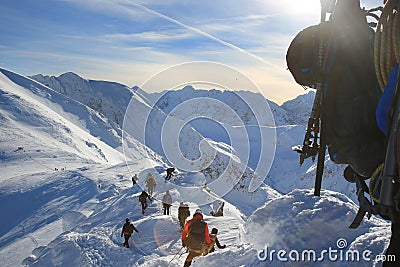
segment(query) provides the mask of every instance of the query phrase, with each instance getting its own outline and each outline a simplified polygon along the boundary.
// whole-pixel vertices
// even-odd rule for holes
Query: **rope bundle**
[[[388,79],[390,73],[393,67],[399,62],[400,58],[400,14],[398,14],[400,7],[400,0],[388,0],[383,9],[377,26],[374,43],[374,55],[375,67],[379,85],[381,90],[383,91]]]

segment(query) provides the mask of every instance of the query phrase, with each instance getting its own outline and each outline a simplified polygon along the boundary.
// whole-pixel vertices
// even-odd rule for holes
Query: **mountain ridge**
[[[217,89],[209,90],[204,90],[190,86],[185,86],[178,90],[172,90],[156,93],[151,93],[143,91],[137,85],[130,88],[128,86],[115,82],[96,80],[89,80],[85,79],[73,72],[69,72],[56,76],[49,76],[41,74],[37,74],[29,77],[54,89],[62,94],[69,95],[76,100],[79,99],[86,105],[92,108],[120,125],[123,120],[124,113],[129,103],[123,102],[117,105],[110,100],[110,96],[106,94],[108,88],[118,91],[117,95],[129,100],[134,92],[149,99],[153,103],[163,95],[167,93],[174,94],[182,92],[187,95],[188,90],[195,93],[206,95],[210,92],[223,93],[227,91],[221,91]],[[290,124],[307,125],[302,116],[297,116],[300,114],[304,115],[309,113],[315,93],[313,90],[309,90],[304,94],[300,95],[293,99],[288,100],[281,105],[276,104],[273,101],[267,100],[274,114],[274,118],[278,125]],[[96,101],[85,99],[84,95],[91,100],[93,89],[100,90],[103,97]],[[76,91],[82,91],[82,87],[89,90],[79,97]],[[234,91],[235,93],[242,92],[250,94],[256,94],[248,91],[243,90],[241,91]],[[304,108],[299,114],[298,110],[302,103]],[[75,85],[71,87],[71,76],[75,82]],[[101,106],[104,101],[109,105],[109,107]],[[284,121],[281,122],[277,117],[284,117]],[[117,112],[110,112],[105,110],[117,110]],[[301,118],[298,120],[294,120],[290,117]],[[292,106],[295,106],[294,111]],[[95,86],[99,84],[102,86]]]
[[[292,187],[280,179],[281,174],[280,165],[289,159],[290,164],[294,164],[294,168],[289,168],[286,175],[293,171],[299,178],[293,182],[300,188],[307,188],[313,186],[315,163],[308,159],[301,167],[297,167],[296,153],[292,151],[291,147],[301,144],[305,130],[315,94],[314,90],[305,91],[305,93],[285,102],[280,106],[252,92],[244,91],[233,91],[207,90],[197,89],[192,86],[185,86],[181,89],[154,93],[145,92],[138,87],[130,91],[132,101],[131,106],[145,105],[149,109],[156,107],[159,119],[150,119],[150,121],[159,120],[158,126],[150,126],[151,128],[160,126],[171,111],[181,103],[191,99],[206,97],[230,104],[232,101],[235,111],[239,111],[239,116],[244,122],[249,121],[254,123],[254,118],[246,116],[254,111],[242,112],[248,109],[248,103],[243,101],[244,97],[252,98],[256,97],[268,104],[274,118],[269,118],[260,124],[275,124],[277,128],[277,150],[276,154],[279,158],[279,163],[272,162],[271,170],[267,176],[265,182],[271,185],[281,193],[288,193]],[[344,166],[332,164],[327,155],[324,182],[331,188],[347,195],[356,202],[357,200],[354,186],[343,179],[342,174]],[[231,145],[223,130],[218,130],[216,124],[209,124],[202,122],[191,121],[191,127],[202,136]],[[159,154],[165,156],[160,142],[160,129],[156,135],[153,129],[152,137],[147,139],[147,144],[139,133],[131,133],[135,138],[149,146]],[[260,153],[259,146],[262,141],[259,134],[250,136],[252,141],[249,166],[254,170],[257,166]],[[189,142],[183,152],[187,156],[194,158],[199,157],[196,151],[192,149],[193,144]],[[212,136],[203,134],[212,127],[215,132]],[[83,81],[88,81],[74,73],[69,73]],[[127,107],[120,106],[121,112],[129,107],[128,103]],[[123,90],[127,90],[126,86],[119,84]],[[151,118],[156,112],[148,112]],[[131,114],[139,114],[138,111],[133,110]],[[146,121],[139,129],[146,127]],[[106,81],[100,81],[107,85]],[[215,116],[219,116],[216,111]],[[194,106],[189,109],[197,108]]]
[[[0,136],[0,164],[5,174],[0,180],[0,214],[8,216],[0,224],[3,230],[0,236],[0,262],[6,266],[101,266],[120,265],[151,266],[183,266],[183,257],[173,257],[180,252],[181,246],[177,215],[180,202],[188,203],[192,214],[200,207],[209,226],[219,228],[219,239],[227,248],[197,259],[192,266],[224,265],[229,266],[245,265],[265,266],[266,262],[259,257],[261,248],[303,251],[312,249],[318,252],[331,247],[337,249],[335,242],[344,239],[348,249],[369,250],[374,256],[383,253],[390,235],[389,223],[375,217],[362,223],[356,233],[346,228],[356,212],[356,206],[350,198],[355,199],[354,185],[346,182],[341,176],[342,166],[333,164],[327,156],[323,186],[321,197],[316,199],[312,193],[316,164],[308,160],[299,168],[297,154],[290,149],[303,139],[307,115],[313,91],[280,105],[270,103],[276,126],[269,125],[271,116],[254,126],[256,110],[252,113],[240,107],[241,100],[236,101],[238,113],[243,115],[243,125],[238,126],[232,118],[223,118],[224,113],[212,111],[234,139],[242,140],[244,131],[250,134],[250,147],[261,146],[263,131],[275,130],[276,138],[266,150],[276,147],[268,174],[254,193],[249,191],[254,169],[250,168],[243,173],[247,177],[238,181],[229,192],[222,196],[218,192],[218,184],[212,186],[212,178],[231,161],[240,169],[241,154],[231,148],[235,140],[228,141],[223,132],[210,132],[203,144],[218,154],[210,166],[215,166],[209,173],[179,170],[170,182],[165,182],[165,167],[171,164],[155,150],[147,146],[137,133],[131,134],[109,118],[83,104],[86,100],[76,101],[32,80],[0,68]],[[172,126],[179,125],[190,117],[193,106],[185,94],[181,99],[188,105],[178,114],[173,113],[179,105],[179,97],[165,98],[170,106],[169,110],[154,105],[161,96],[146,94],[137,89],[133,90],[118,86],[134,99],[132,114],[142,117],[153,109],[154,114],[149,123],[150,130],[170,116]],[[184,144],[181,148],[190,159],[196,160],[194,149],[198,149],[209,124],[200,120],[201,129],[189,124],[183,133],[196,138],[196,143],[181,135]],[[146,213],[142,215],[138,195],[146,189],[145,179],[151,172],[158,183]],[[210,102],[226,103],[238,96],[248,99],[256,95],[245,92],[234,96],[228,93],[214,91],[199,107],[204,110]],[[130,239],[131,249],[122,248],[121,229],[127,216],[140,231]],[[170,191],[173,200],[172,215],[162,215],[161,200],[166,190]],[[214,217],[208,214],[225,201],[224,217]],[[322,262],[306,262],[312,266],[331,266],[329,259]],[[286,263],[270,258],[268,265],[281,266]],[[269,103],[262,97],[258,96],[252,103]],[[139,179],[136,185],[132,185],[131,176],[137,174]],[[258,165],[256,149],[250,161]],[[69,73],[64,78],[70,76],[83,83],[75,74]],[[109,97],[108,107],[116,105]],[[172,144],[171,151],[179,151]],[[156,135],[147,142],[156,141]],[[167,138],[174,132],[167,131]],[[83,95],[90,94],[81,89]]]

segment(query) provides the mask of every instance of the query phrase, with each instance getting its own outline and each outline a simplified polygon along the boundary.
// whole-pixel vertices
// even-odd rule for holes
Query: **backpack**
[[[333,34],[331,43],[332,47],[327,64],[323,94],[322,125],[326,134],[326,141],[331,160],[338,164],[349,164],[356,173],[365,177],[370,177],[378,166],[383,161],[384,149],[384,136],[378,128],[375,117],[375,113],[380,96],[380,92],[375,72],[373,54],[374,31],[368,26],[365,16],[361,17],[354,16],[351,25],[341,25],[339,21],[333,21]]]
[[[196,220],[192,221],[189,227],[188,238],[187,236],[186,243],[187,247],[194,250],[201,250],[203,245],[204,240],[205,238],[206,224],[203,220]]]
[[[134,228],[133,224],[129,222],[130,223],[125,223],[123,227],[123,232],[126,233],[133,233],[134,229]]]
[[[132,223],[131,224],[130,222],[129,227],[128,229],[130,233],[133,233],[134,229],[134,227]]]
[[[377,109],[377,118],[381,131],[386,133],[386,149],[385,162],[378,167],[371,177],[368,187],[363,178],[353,172],[348,166],[345,170],[345,176],[347,180],[354,180],[357,185],[357,193],[360,206],[358,213],[350,228],[357,228],[361,222],[365,214],[368,213],[368,219],[373,215],[378,215],[384,219],[388,220],[392,220],[395,213],[398,215],[400,212],[400,187],[392,181],[398,179],[400,147],[398,140],[400,135],[399,118],[400,111],[399,100],[399,88],[397,88],[399,80],[399,65],[397,64],[390,75]],[[371,201],[363,194],[366,193],[370,195]]]
[[[172,202],[172,198],[170,194],[165,194],[167,195],[164,195],[163,199],[163,203],[168,204],[170,204]]]
[[[390,70],[399,59],[394,57],[393,37],[391,32],[398,28],[398,20],[393,21],[397,11],[397,3],[385,5],[378,23],[376,37],[373,30],[367,26],[365,15],[370,15],[380,9],[370,9],[367,14],[359,8],[359,1],[343,0],[337,2],[331,25],[329,41],[321,46],[325,52],[321,71],[317,79],[322,85],[317,92],[322,94],[322,101],[315,101],[320,105],[318,117],[322,121],[321,144],[322,149],[327,144],[330,157],[333,162],[348,164],[344,172],[344,177],[350,182],[356,183],[359,206],[358,214],[349,228],[357,228],[367,212],[369,218],[372,214],[379,215],[385,219],[392,219],[400,213],[400,186],[392,181],[398,179],[400,144],[397,139],[400,134],[400,97],[396,72],[400,76],[397,68],[389,77]],[[396,89],[384,93],[381,99],[378,84],[382,88],[390,85]],[[365,180],[371,177],[369,187]],[[382,132],[386,132],[386,141]],[[320,35],[320,40],[327,36]],[[365,197],[366,192],[371,198]],[[378,124],[382,131],[378,131]],[[373,59],[375,53],[375,65]]]
[[[326,40],[330,25],[329,21],[321,24],[307,27],[298,33],[292,41],[287,51],[286,60],[288,69],[298,84],[316,89],[318,76],[320,75],[319,60],[319,50],[320,40]]]
[[[185,204],[181,206],[178,209],[178,217],[184,217],[186,218],[190,216],[190,212],[189,207]]]
[[[144,193],[142,193],[139,197],[139,202],[142,202],[140,203],[145,202],[146,202],[147,195]]]
[[[147,185],[148,184],[154,179],[154,178],[152,174],[153,173],[148,173],[146,177],[146,181],[145,179]]]
[[[384,150],[384,135],[379,131],[375,118],[375,111],[379,100],[380,94],[374,67],[373,52],[374,31],[368,25],[365,12],[359,8],[359,12],[354,12],[349,16],[345,16],[346,10],[346,5],[355,5],[355,1],[341,1],[342,5],[333,15],[332,21],[324,22],[318,25],[309,27],[299,33],[292,42],[287,53],[287,61],[288,67],[297,82],[302,85],[314,88],[317,82],[322,84],[321,90],[320,115],[323,138],[326,143],[331,160],[338,164],[349,164],[357,174],[366,177],[370,177],[374,171],[383,160]],[[323,58],[318,52],[322,41]],[[322,64],[318,64],[319,60],[323,60]]]

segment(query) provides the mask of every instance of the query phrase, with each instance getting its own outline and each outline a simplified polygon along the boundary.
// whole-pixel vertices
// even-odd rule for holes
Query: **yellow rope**
[[[386,84],[394,63],[398,63],[400,59],[400,0],[388,0],[383,9],[377,26],[374,43],[374,58],[376,74],[380,88],[383,91]],[[379,199],[374,195],[374,191],[378,177],[384,166],[384,162],[377,167],[377,168],[372,175],[369,186],[369,193],[375,202],[379,203]]]
[[[374,45],[374,55],[375,69],[378,82],[379,85],[382,90],[383,90],[384,86],[383,79],[380,70],[379,65],[380,67],[380,57],[381,41],[381,37],[382,33],[381,28],[383,27],[381,23],[381,20],[378,21],[377,29],[375,34]]]
[[[400,61],[400,42],[399,38],[400,32],[400,17],[397,11],[400,10],[400,0],[389,0],[384,7],[377,26],[374,43],[374,57],[376,73],[379,85],[382,91],[383,91],[394,63]]]
[[[370,182],[369,185],[369,193],[370,195],[376,203],[379,203],[379,200],[375,194],[374,196],[374,190],[376,183],[376,178],[378,177],[384,166],[384,163],[380,164],[382,165],[379,165],[371,176]]]
[[[397,7],[397,11],[395,17],[395,22],[393,34],[394,38],[394,46],[396,58],[396,61],[394,62],[399,62],[400,60],[400,12],[400,2],[399,0]]]

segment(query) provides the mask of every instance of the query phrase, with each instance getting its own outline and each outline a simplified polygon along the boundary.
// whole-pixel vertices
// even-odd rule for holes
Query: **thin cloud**
[[[136,2],[128,2],[131,4],[138,7],[142,8],[147,11],[155,15],[165,19],[169,21],[187,29],[198,33],[209,38],[218,42],[224,45],[242,53],[246,54],[251,57],[267,65],[271,66],[275,68],[281,69],[281,67],[266,61],[262,58],[252,53],[233,44],[220,39],[219,38],[215,36],[205,32],[197,28],[190,26],[170,17],[159,12],[149,8],[143,5],[135,3]]]
[[[279,13],[272,10],[265,11],[258,5],[251,4],[242,6],[237,2],[225,8],[226,3],[200,2],[190,4],[178,1],[173,5],[168,1],[164,2],[137,0],[92,0],[88,1],[66,0],[79,8],[73,7],[81,17],[91,15],[93,23],[82,24],[81,27],[67,21],[53,24],[46,16],[34,26],[47,32],[47,21],[49,21],[51,38],[35,38],[41,34],[35,35],[27,41],[14,46],[0,47],[0,56],[3,62],[12,67],[28,66],[32,69],[44,73],[72,71],[97,79],[109,79],[131,85],[140,84],[140,80],[150,76],[161,69],[187,61],[201,60],[222,62],[236,68],[253,77],[262,88],[274,88],[279,95],[287,94],[288,82],[296,85],[288,74],[283,60],[286,48],[293,36],[285,36],[288,28],[292,35],[297,29],[285,27],[288,18],[277,25]],[[24,53],[24,48],[35,53]],[[275,34],[283,29],[282,36]],[[62,15],[61,10],[54,10]],[[295,27],[303,27],[297,23]],[[284,92],[277,88],[285,88]]]
[[[224,40],[197,27],[186,24],[180,21],[155,10],[144,5],[133,1],[125,0],[106,1],[96,0],[92,2],[86,3],[82,3],[82,1],[72,0],[68,0],[69,2],[73,2],[79,5],[94,8],[93,10],[99,10],[103,12],[105,10],[104,6],[98,7],[103,4],[108,6],[112,5],[112,12],[117,13],[124,17],[128,19],[137,20],[136,14],[141,13],[143,17],[143,13],[151,14],[170,22],[181,27],[201,35],[205,37],[241,53],[242,53],[264,64],[283,71],[281,67],[272,63],[257,55],[228,41]],[[261,20],[270,17],[276,16],[279,14],[275,12],[269,15],[252,15],[247,18],[251,19],[256,20]],[[226,27],[226,32],[227,31],[235,32],[235,28],[227,27],[227,26],[223,26],[219,29]],[[244,21],[237,17],[232,18],[232,20],[236,20],[237,22]],[[141,12],[137,9],[131,7],[136,7],[146,12]],[[146,17],[149,21],[152,18]],[[217,30],[217,26],[213,29]]]
[[[161,32],[157,31],[148,31],[139,33],[125,34],[110,34],[102,36],[102,38],[117,41],[123,41],[146,42],[164,42],[173,41],[192,38],[194,35],[186,32],[178,31],[165,31]]]
[[[129,9],[125,8],[122,3],[126,1],[114,0],[90,0],[86,1],[78,0],[62,0],[63,2],[67,2],[75,5],[87,10],[91,12],[98,12],[103,14],[114,15],[121,17],[128,18],[128,19],[142,22],[146,21],[151,18],[147,12],[139,11],[141,10]]]

